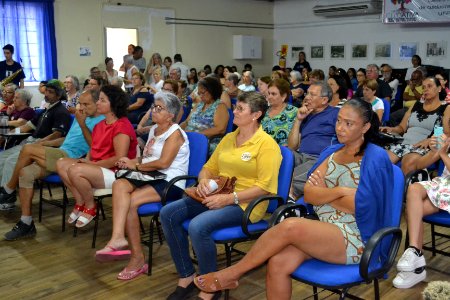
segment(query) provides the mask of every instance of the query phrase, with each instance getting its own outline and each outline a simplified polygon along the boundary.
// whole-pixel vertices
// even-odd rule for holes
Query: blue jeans
[[[217,271],[217,252],[216,245],[211,235],[215,230],[225,228],[223,227],[238,226],[241,224],[244,211],[237,205],[229,205],[220,209],[210,210],[202,204],[188,197],[167,204],[161,209],[160,218],[165,236],[170,249],[171,255],[181,279],[196,273],[190,257],[189,249],[188,234],[190,235],[192,245],[198,260],[199,274],[204,274]],[[189,226],[188,233],[184,230],[182,225],[184,220],[192,219]]]

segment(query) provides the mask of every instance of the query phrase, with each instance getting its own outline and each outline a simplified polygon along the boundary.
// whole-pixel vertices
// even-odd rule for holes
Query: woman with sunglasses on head
[[[144,173],[135,173],[132,178],[124,177],[115,181],[112,188],[113,222],[113,232],[110,240],[104,248],[96,252],[96,259],[100,261],[108,261],[129,258],[131,253],[131,258],[128,264],[118,276],[119,280],[130,280],[141,274],[146,273],[148,269],[142,249],[141,243],[139,217],[137,211],[139,206],[146,203],[161,201],[162,194],[168,183],[174,177],[187,174],[189,158],[189,142],[186,134],[176,122],[176,118],[181,108],[181,103],[175,95],[168,93],[160,92],[155,95],[155,102],[151,108],[154,125],[151,126],[147,142],[144,148],[142,157],[131,159],[127,157],[120,158],[116,165],[121,169],[128,169],[145,172],[158,170],[166,175],[165,179],[149,180]],[[182,197],[185,181],[179,181],[169,190],[168,198],[175,199]],[[122,251],[129,247],[131,251]],[[128,241],[125,237],[125,230],[127,234]]]

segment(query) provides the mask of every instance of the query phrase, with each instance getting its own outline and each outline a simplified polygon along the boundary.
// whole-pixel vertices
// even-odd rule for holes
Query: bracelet
[[[239,199],[236,192],[234,190],[233,194],[234,198],[234,203],[235,205],[239,205]]]

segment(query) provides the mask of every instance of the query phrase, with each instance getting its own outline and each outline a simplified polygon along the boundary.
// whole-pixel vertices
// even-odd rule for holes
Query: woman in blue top
[[[148,88],[144,87],[145,81],[145,76],[141,73],[133,73],[131,80],[133,85],[133,89],[131,93],[130,100],[130,104],[128,107],[128,118],[133,125],[139,123],[139,116],[144,113],[148,111],[154,101],[153,95],[149,93]]]
[[[221,271],[200,276],[195,279],[196,285],[205,292],[215,292],[216,290],[236,288],[240,277],[250,270],[268,261],[266,280],[267,299],[290,299],[292,290],[290,274],[294,272],[300,264],[309,259],[314,258],[337,264],[355,264],[359,263],[365,244],[369,239],[382,225],[382,220],[390,214],[388,203],[392,198],[392,183],[393,177],[392,166],[386,153],[383,149],[370,143],[371,138],[378,132],[379,122],[369,103],[359,100],[353,99],[346,102],[340,110],[336,124],[336,131],[340,144],[332,146],[324,150],[313,169],[305,188],[305,201],[313,205],[321,221],[302,218],[290,218],[271,228],[262,235],[243,259],[236,264]]]
[[[194,107],[185,121],[179,126],[186,131],[198,132],[203,134],[209,138],[209,153],[212,153],[225,133],[229,118],[228,111],[225,105],[221,102],[220,98],[222,93],[222,86],[219,80],[213,77],[205,77],[198,82],[198,94],[202,100]]]

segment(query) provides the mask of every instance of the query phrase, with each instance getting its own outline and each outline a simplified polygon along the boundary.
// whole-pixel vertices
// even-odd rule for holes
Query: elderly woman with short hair
[[[292,94],[293,100],[293,105],[300,107],[303,100],[305,94],[309,86],[303,83],[302,80],[302,76],[300,72],[295,70],[290,72],[290,89]]]
[[[145,262],[145,257],[142,250],[140,232],[139,218],[137,212],[139,206],[146,203],[160,201],[164,190],[174,177],[187,174],[190,153],[189,148],[189,142],[186,134],[175,121],[181,108],[181,103],[175,95],[168,93],[160,92],[155,95],[155,102],[151,109],[154,125],[151,126],[147,142],[142,157],[131,159],[127,157],[120,158],[117,165],[120,169],[131,169],[139,171],[153,171],[157,170],[167,175],[165,179],[148,181],[144,177],[137,179],[124,177],[115,181],[113,185],[112,201],[113,205],[113,230],[111,238],[105,248],[96,252],[96,260],[104,261],[129,258],[129,251],[120,251],[130,246],[131,252],[131,259],[128,264],[118,276],[119,280],[130,280],[141,274],[146,273],[148,266]],[[185,185],[185,181],[179,181],[169,191],[168,197],[176,199],[182,196]],[[125,229],[129,240],[125,239]]]
[[[0,100],[0,112],[5,112],[7,111],[7,107],[13,104],[13,100],[15,95],[15,91],[17,90],[17,86],[15,84],[11,83],[10,83],[3,87],[2,93],[2,97]]]
[[[79,81],[77,77],[73,75],[67,75],[64,81],[64,85],[67,96],[66,106],[70,113],[74,114],[76,110],[76,105],[78,104],[78,100],[80,96],[80,86]]]
[[[22,89],[18,89],[15,93],[14,99],[13,100],[13,104],[8,107],[7,112],[9,116],[8,126],[13,127],[19,127],[23,125],[28,121],[32,119],[35,115],[35,111],[29,106],[31,102],[32,95],[29,91]]]
[[[191,239],[191,243],[198,260],[199,275],[217,270],[216,246],[210,234],[218,229],[228,226],[237,226],[241,224],[245,209],[250,201],[261,196],[276,193],[279,169],[281,162],[281,155],[280,148],[272,138],[262,130],[260,123],[268,108],[267,101],[260,93],[252,92],[245,92],[239,95],[234,114],[234,123],[239,128],[224,137],[208,161],[203,167],[199,175],[198,194],[206,199],[202,202],[198,202],[190,197],[186,197],[168,204],[163,207],[160,214],[161,221],[166,239],[179,276],[178,285],[175,291],[166,299],[185,299],[195,291],[193,280],[196,272],[189,254],[188,234]],[[208,196],[210,192],[210,180],[217,176],[236,177],[235,193],[227,194],[219,194]],[[253,223],[262,218],[266,210],[266,205],[258,205],[250,218]],[[216,295],[200,293],[199,297],[203,299],[219,299]],[[182,223],[188,219],[192,219],[189,226],[189,234],[184,231]]]
[[[227,77],[224,86],[225,86],[225,90],[231,99],[232,98],[237,98],[239,91],[238,87],[239,79],[238,75],[234,74],[235,73],[230,73]]]

